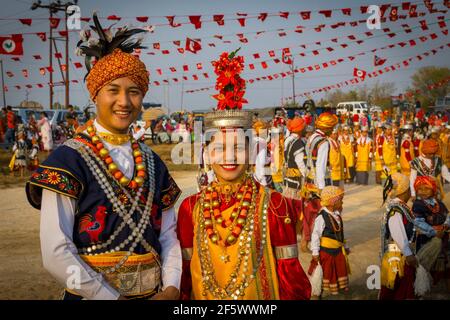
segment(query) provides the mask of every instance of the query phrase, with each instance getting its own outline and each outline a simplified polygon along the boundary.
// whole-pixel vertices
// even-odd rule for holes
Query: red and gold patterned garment
[[[202,237],[205,226],[203,216],[205,212],[203,203],[208,189],[198,194],[186,198],[181,204],[178,215],[178,234],[183,254],[183,270],[181,284],[181,300],[216,299],[273,300],[279,299],[288,300],[300,300],[309,299],[311,294],[311,285],[298,259],[297,241],[295,227],[298,218],[292,200],[282,197],[279,192],[270,191],[257,183],[252,181],[256,195],[254,210],[250,208],[249,213],[242,232],[235,243],[227,246],[223,246],[214,242],[206,236]],[[220,212],[221,219],[226,221],[230,218],[240,201],[238,196],[233,195],[228,201],[220,201],[217,207]],[[217,221],[213,220],[214,227],[220,237],[226,239],[228,227],[224,228]],[[209,191],[214,193],[216,189],[210,185]],[[204,282],[205,275],[209,280]],[[250,236],[246,230],[251,231]]]

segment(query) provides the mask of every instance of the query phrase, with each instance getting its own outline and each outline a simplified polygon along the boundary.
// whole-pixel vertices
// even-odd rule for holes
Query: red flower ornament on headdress
[[[249,102],[243,98],[245,91],[245,80],[241,78],[239,74],[242,73],[244,66],[244,58],[241,56],[236,56],[236,54],[240,49],[237,50],[229,54],[226,52],[222,53],[219,59],[213,62],[214,70],[215,74],[218,76],[216,82],[216,89],[220,92],[212,97],[218,100],[217,109],[218,110],[242,109],[242,105]]]

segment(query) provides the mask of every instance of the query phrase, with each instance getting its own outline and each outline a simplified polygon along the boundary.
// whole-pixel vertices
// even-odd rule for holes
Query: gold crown
[[[207,113],[204,118],[206,128],[237,128],[248,129],[252,127],[253,120],[253,116],[252,112],[248,111],[240,110],[218,110]]]

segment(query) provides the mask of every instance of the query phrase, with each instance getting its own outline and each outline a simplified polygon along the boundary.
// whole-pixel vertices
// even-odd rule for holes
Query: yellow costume
[[[329,161],[331,169],[331,173],[330,174],[332,181],[339,181],[343,180],[344,176],[343,163],[343,157],[340,149],[339,142],[335,141],[335,140],[330,138],[330,142]]]
[[[377,135],[374,142],[374,149],[375,157],[374,155],[375,163],[375,171],[382,171],[383,169],[383,160],[381,159],[382,155],[382,151],[384,139],[385,139],[383,135]],[[381,148],[381,154],[380,156],[379,151]]]
[[[414,159],[414,147],[413,143],[410,138],[408,138],[403,140],[401,145],[400,152],[400,157],[399,161],[401,169],[402,174],[409,176],[411,171],[410,162],[410,161]]]
[[[355,164],[355,161],[353,149],[353,144],[351,139],[349,135],[342,135],[340,141],[340,148],[342,155],[345,160],[345,179],[350,179],[352,178],[350,170],[350,168],[353,168]]]
[[[362,136],[358,141],[357,148],[357,149],[356,172],[367,172],[371,170],[371,161],[372,145],[372,141],[371,139],[366,137],[365,141]]]
[[[396,150],[395,141],[392,135],[390,136],[386,136],[383,145],[383,157],[385,165],[387,166],[390,171],[391,174],[398,171],[397,153]]]
[[[447,167],[450,167],[450,134],[443,134],[442,136],[441,134],[442,148],[442,159],[444,163]]]

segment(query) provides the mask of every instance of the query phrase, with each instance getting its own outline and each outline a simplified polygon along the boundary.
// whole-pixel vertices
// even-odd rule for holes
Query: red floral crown
[[[236,56],[236,54],[240,49],[240,48],[228,54],[227,52],[223,52],[218,60],[213,62],[214,71],[217,76],[216,84],[215,88],[220,92],[212,97],[218,100],[217,110],[223,110],[242,109],[242,105],[249,102],[244,97],[246,84],[244,79],[241,78],[239,74],[242,73],[244,66],[244,58],[241,56]]]

